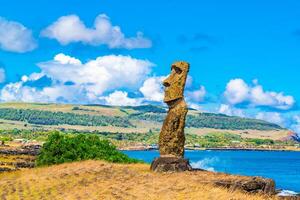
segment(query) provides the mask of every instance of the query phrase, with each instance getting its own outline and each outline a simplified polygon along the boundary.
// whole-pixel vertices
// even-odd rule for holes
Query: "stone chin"
[[[169,95],[165,95],[164,102],[168,104],[180,99],[183,99],[183,96],[181,95],[173,96]]]

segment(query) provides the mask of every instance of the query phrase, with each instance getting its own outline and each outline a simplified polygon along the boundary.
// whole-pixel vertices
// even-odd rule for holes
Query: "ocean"
[[[283,190],[283,193],[291,194],[296,193],[300,193],[300,152],[284,151],[246,151],[216,150],[189,150],[185,152],[185,158],[189,159],[191,164],[195,168],[202,168],[210,171],[223,172],[233,174],[255,176],[260,176],[273,179],[276,183],[276,188]],[[159,151],[122,151],[126,154],[133,158],[137,158],[150,164],[154,158],[159,156]]]

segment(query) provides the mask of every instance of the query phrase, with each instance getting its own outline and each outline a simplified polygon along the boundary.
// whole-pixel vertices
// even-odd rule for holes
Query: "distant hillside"
[[[166,114],[166,108],[150,105],[131,107],[117,107],[89,105],[85,106],[74,106],[69,112],[44,110],[39,109],[39,107],[35,108],[21,108],[8,106],[6,109],[4,103],[0,109],[0,119],[22,121],[32,124],[47,125],[59,125],[66,124],[71,125],[94,126],[104,126],[131,127],[135,126],[129,120],[141,120],[155,122],[163,122]],[[227,116],[222,114],[202,113],[192,110],[193,114],[188,114],[187,119],[186,126],[196,128],[214,128],[219,129],[242,130],[248,129],[263,130],[278,130],[283,129],[278,125],[260,120]],[[99,108],[103,107],[107,109],[118,109],[126,115],[123,116],[108,116],[104,112],[101,116],[101,111],[95,113],[94,107]],[[90,113],[78,113],[81,111]],[[47,107],[49,104],[42,105]],[[87,107],[91,107],[88,110]]]
[[[167,109],[165,107],[150,105],[136,106],[138,107],[128,106],[124,106],[84,105],[29,103],[2,103],[0,106],[0,129],[48,129],[69,130],[110,132],[115,133],[138,133],[159,132],[162,123],[165,117]],[[242,137],[248,138],[279,139],[287,137],[291,132],[277,125],[261,120],[237,117],[227,116],[222,114],[204,113],[190,109],[187,116],[186,127],[186,133],[202,135],[213,132],[224,132],[238,134]]]

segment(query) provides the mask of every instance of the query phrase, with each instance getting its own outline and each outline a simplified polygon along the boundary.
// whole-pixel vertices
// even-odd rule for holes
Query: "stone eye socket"
[[[177,74],[181,74],[182,72],[182,70],[181,69],[174,65],[172,67],[175,71]]]

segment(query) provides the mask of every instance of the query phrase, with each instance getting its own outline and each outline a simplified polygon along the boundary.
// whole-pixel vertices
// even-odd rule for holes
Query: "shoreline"
[[[222,147],[218,148],[194,148],[186,147],[185,150],[192,151],[267,151],[286,152],[300,152],[300,150],[299,148],[295,149],[277,149],[259,148],[226,148]],[[138,147],[133,146],[132,147],[120,148],[118,148],[118,150],[123,151],[158,151],[158,148],[149,147],[145,147],[137,146]]]

